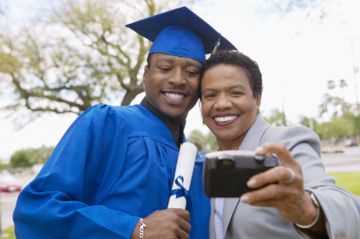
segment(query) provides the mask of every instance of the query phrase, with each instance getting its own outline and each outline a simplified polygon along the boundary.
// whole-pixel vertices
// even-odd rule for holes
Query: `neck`
[[[185,118],[177,119],[171,118],[167,116],[167,115],[163,113],[151,104],[151,102],[145,97],[140,104],[146,108],[151,112],[157,116],[163,122],[164,122],[169,129],[178,148],[183,141],[183,130],[185,126],[186,120],[185,122]]]
[[[217,140],[219,146],[219,150],[238,150],[245,136],[246,135],[244,135],[239,138],[235,140],[229,141],[222,141],[218,139]]]

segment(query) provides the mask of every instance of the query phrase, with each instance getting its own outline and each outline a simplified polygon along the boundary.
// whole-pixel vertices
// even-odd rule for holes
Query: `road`
[[[360,147],[354,147],[350,148],[344,148],[344,153],[338,153],[322,154],[323,162],[327,171],[329,172],[334,171],[345,171],[343,172],[350,171],[360,171]]]
[[[12,224],[13,226],[12,215],[13,211],[15,207],[16,201],[17,198],[19,193],[17,192],[14,192],[10,193],[0,193],[1,201],[1,225],[2,229],[4,229],[10,227]]]
[[[322,156],[326,171],[330,172],[333,171],[359,171],[360,174],[360,146],[355,148],[345,148],[344,153],[340,153],[324,154]],[[1,215],[2,229],[4,229],[12,225],[13,225],[12,216],[18,194],[19,193],[1,193],[1,205],[0,203],[1,211]],[[20,177],[20,178],[25,186],[32,178],[28,176],[26,177]]]
[[[19,194],[18,192],[6,193],[1,192],[0,195],[0,203],[1,229],[3,230],[13,225],[12,214],[14,210],[17,198]],[[23,176],[17,177],[21,182],[23,186],[27,186],[25,185],[34,177],[30,175],[27,175]]]

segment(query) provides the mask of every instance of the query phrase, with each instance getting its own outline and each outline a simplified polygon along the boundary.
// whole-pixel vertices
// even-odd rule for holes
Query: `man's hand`
[[[167,210],[156,211],[144,219],[145,229],[145,239],[156,239],[160,238],[165,239],[187,239],[189,238],[188,234],[191,230],[191,226],[189,222],[190,218],[190,215],[188,211],[181,209],[165,209]],[[132,235],[131,239],[139,239],[139,224],[137,224]]]

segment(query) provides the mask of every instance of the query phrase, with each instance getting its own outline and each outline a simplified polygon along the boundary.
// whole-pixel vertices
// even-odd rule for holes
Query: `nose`
[[[182,69],[175,69],[173,72],[173,73],[169,79],[169,82],[175,85],[184,85],[186,81],[186,76]]]
[[[224,94],[220,94],[217,98],[215,102],[214,107],[216,110],[220,110],[220,111],[228,109],[231,107],[231,102],[229,98]]]

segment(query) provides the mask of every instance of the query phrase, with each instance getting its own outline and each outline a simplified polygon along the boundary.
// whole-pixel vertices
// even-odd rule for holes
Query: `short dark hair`
[[[242,53],[238,51],[232,50],[231,51],[227,50],[223,50],[215,53],[208,59],[207,59],[202,68],[200,84],[201,83],[204,73],[211,68],[217,65],[221,64],[238,66],[245,70],[249,79],[251,88],[254,96],[261,96],[263,88],[262,81],[262,75],[259,68],[258,64],[253,60],[249,57]]]

